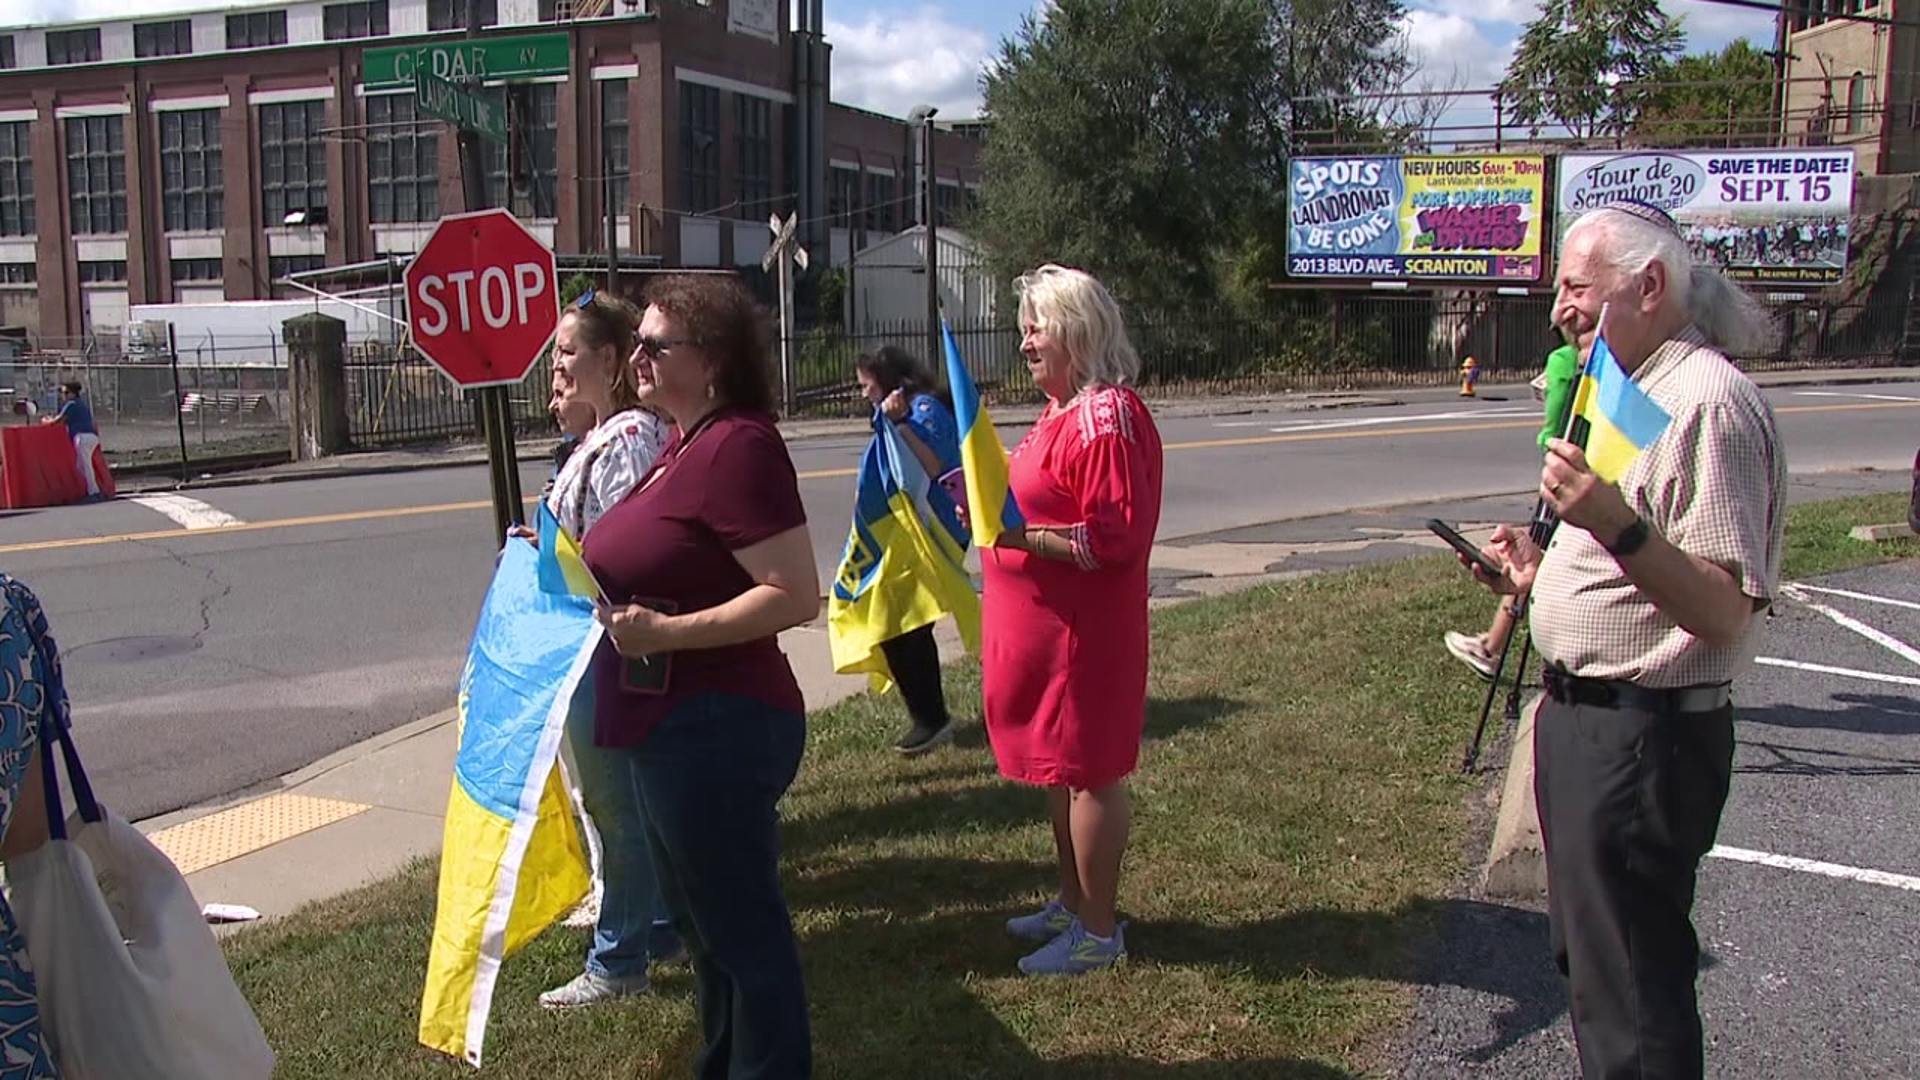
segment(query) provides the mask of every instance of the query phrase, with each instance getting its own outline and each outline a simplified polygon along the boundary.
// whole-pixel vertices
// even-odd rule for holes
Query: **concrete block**
[[[1866,525],[1854,527],[1850,533],[1852,539],[1865,542],[1880,542],[1889,540],[1913,537],[1915,533],[1908,523],[1897,523],[1896,524]]]
[[[1541,698],[1537,694],[1524,706],[1513,741],[1488,857],[1482,875],[1482,890],[1489,896],[1517,899],[1545,897],[1546,889],[1546,869],[1534,789],[1533,730]]]

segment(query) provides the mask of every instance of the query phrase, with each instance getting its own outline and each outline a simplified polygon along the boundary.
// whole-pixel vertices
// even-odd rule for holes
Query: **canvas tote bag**
[[[169,858],[135,828],[96,802],[69,733],[50,718],[43,762],[51,841],[8,865],[11,900],[34,970],[43,1031],[62,1080],[268,1080],[276,1061],[254,1014],[237,989],[220,948],[184,878]],[[78,804],[72,819],[64,819],[53,750],[58,745]]]

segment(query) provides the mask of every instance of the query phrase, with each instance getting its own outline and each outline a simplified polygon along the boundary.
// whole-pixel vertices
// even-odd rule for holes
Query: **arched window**
[[[1847,132],[1852,134],[1861,132],[1865,127],[1865,113],[1867,106],[1868,76],[1856,70],[1849,81],[1847,93]]]

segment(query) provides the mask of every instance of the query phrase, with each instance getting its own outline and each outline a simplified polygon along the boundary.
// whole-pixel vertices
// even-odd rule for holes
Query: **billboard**
[[[1734,280],[1775,284],[1826,284],[1842,280],[1846,268],[1855,161],[1851,147],[1741,151],[1648,151],[1566,154],[1558,162],[1558,227],[1562,233],[1581,212],[1611,200],[1632,199],[1659,206],[1675,218],[1699,262],[1720,266]]]
[[[1458,279],[1527,283],[1539,279],[1542,269],[1542,211],[1545,201],[1545,162],[1541,156],[1454,155],[1413,157],[1379,156],[1297,158],[1290,162],[1288,214],[1288,274],[1303,277],[1341,277],[1386,280]]]

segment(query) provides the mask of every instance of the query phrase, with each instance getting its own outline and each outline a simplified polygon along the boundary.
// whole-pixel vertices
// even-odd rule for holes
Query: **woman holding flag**
[[[1059,894],[1038,911],[1008,921],[1008,932],[1043,945],[1018,963],[1026,974],[1081,974],[1125,959],[1124,928],[1115,917],[1118,880],[1130,828],[1130,807],[1123,781],[1136,767],[1146,714],[1148,647],[1148,558],[1161,510],[1162,449],[1152,415],[1129,384],[1141,367],[1113,297],[1087,273],[1050,264],[1018,279],[1023,352],[1034,382],[1050,400],[1009,459],[1006,485],[1019,523],[999,529],[984,557],[982,672],[986,727],[1000,770],[1010,780],[1046,787],[1059,871]],[[974,506],[978,518],[993,518],[990,507]]]
[[[859,356],[855,366],[862,393],[892,425],[929,477],[938,479],[961,467],[958,428],[949,402],[941,396],[931,374],[917,357],[891,345]],[[910,755],[928,751],[951,737],[953,729],[941,682],[941,664],[931,622],[883,642],[880,647],[910,715],[910,727],[893,745],[897,751]],[[960,523],[954,500],[938,482],[927,489],[926,500],[937,520],[926,525],[944,527],[964,552],[970,536]]]
[[[646,844],[643,814],[626,757],[593,745],[594,686],[584,680],[569,709],[567,744],[595,870],[595,893],[570,922],[589,922],[596,928],[581,975],[541,995],[541,1004],[548,1009],[575,1008],[647,990],[649,960],[673,960],[685,952],[668,920]],[[651,468],[668,439],[667,422],[642,406],[634,374],[626,359],[637,339],[639,311],[621,298],[589,290],[565,310],[556,332],[553,363],[557,413],[590,415],[593,422],[558,470],[544,501],[546,510],[576,542],[584,540],[606,511],[621,500]]]

